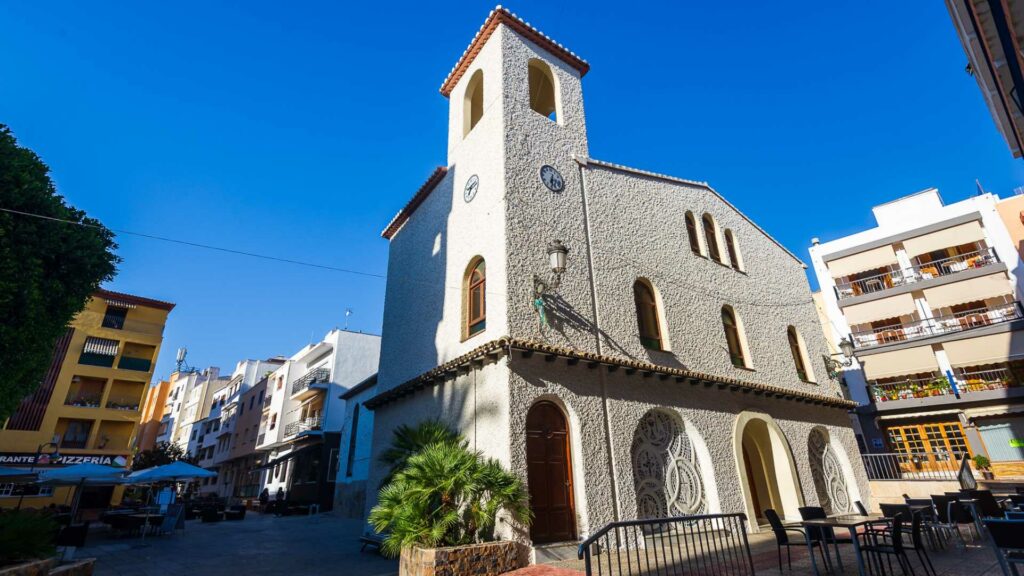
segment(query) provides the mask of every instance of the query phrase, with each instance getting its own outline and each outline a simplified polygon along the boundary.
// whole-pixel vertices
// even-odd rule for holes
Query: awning
[[[904,248],[908,255],[912,257],[931,252],[970,243],[985,239],[984,232],[978,221],[972,221],[918,237],[909,239],[903,241]]]
[[[972,418],[996,416],[1019,413],[1024,412],[1024,405],[1017,404],[1015,405],[1000,404],[1000,405],[968,409],[964,410],[965,416]]]
[[[946,342],[943,346],[951,365],[961,367],[995,363],[1017,358],[1024,357],[1024,331],[1015,331]]]
[[[114,299],[106,299],[106,303],[111,307],[127,309],[132,309],[137,308],[135,304],[128,302],[124,300]]]
[[[284,455],[269,461],[265,464],[254,468],[254,470],[259,470],[270,469],[277,465],[295,457],[302,453],[306,452],[313,449],[320,448],[322,442],[316,442],[316,443],[305,446],[301,448],[295,449]]]
[[[914,300],[910,293],[906,293],[845,307],[842,310],[849,325],[863,324],[878,320],[913,315],[917,310]]]
[[[970,279],[930,288],[924,290],[924,295],[930,307],[934,310],[974,301],[983,300],[1012,294],[1013,288],[1004,272]]]
[[[889,377],[939,371],[939,367],[934,353],[930,345],[859,357],[866,379],[871,380]]]
[[[878,417],[879,420],[901,420],[905,419],[929,417],[935,416],[954,415],[958,414],[960,411],[956,409],[949,409],[945,410],[930,411],[920,412],[916,412],[905,414],[886,414]]]
[[[89,336],[86,340],[84,345],[83,352],[88,353],[109,356],[116,356],[118,352],[119,342],[116,340],[94,337]]]
[[[897,263],[896,255],[891,245],[887,245],[827,262],[829,271],[833,278],[839,278],[860,272],[876,269]]]

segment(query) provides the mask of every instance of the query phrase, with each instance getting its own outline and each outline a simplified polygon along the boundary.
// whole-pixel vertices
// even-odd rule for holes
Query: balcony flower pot
[[[524,545],[510,541],[496,541],[469,545],[437,548],[408,547],[403,549],[400,559],[399,576],[456,576],[466,574],[485,576],[495,576],[518,569],[526,565],[526,553]]]

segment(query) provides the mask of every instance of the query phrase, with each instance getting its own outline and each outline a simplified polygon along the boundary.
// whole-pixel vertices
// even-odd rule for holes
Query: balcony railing
[[[138,358],[127,356],[122,356],[118,363],[118,368],[123,369],[146,372],[150,371],[151,365],[151,360],[143,358]]]
[[[944,334],[959,332],[970,329],[1024,318],[1020,302],[1013,302],[999,306],[968,310],[949,315],[880,327],[869,330],[854,331],[851,336],[856,347],[865,348]]]
[[[102,394],[80,393],[69,397],[65,401],[65,405],[69,406],[82,407],[97,408],[100,406],[102,398]]]
[[[956,371],[956,377],[958,381],[958,387],[962,393],[969,393],[1003,389],[1021,386],[1020,381],[1008,366],[984,370],[966,370],[960,367]]]
[[[262,434],[259,434],[256,441],[256,445],[261,445],[264,443],[265,439],[265,433],[260,433]]]
[[[944,376],[936,374],[930,377],[914,378],[909,378],[895,382],[880,383],[874,382],[869,382],[869,388],[876,403],[947,395],[953,394],[952,387]]]
[[[869,480],[956,480],[960,465],[961,455],[943,451],[937,452],[862,454],[862,461]]]
[[[138,411],[140,404],[139,398],[127,397],[119,397],[117,398],[111,398],[107,400],[106,408],[111,409],[129,411]]]
[[[286,437],[294,436],[307,431],[317,431],[322,429],[322,418],[318,416],[316,417],[309,417],[292,422],[286,425],[284,432]]]
[[[267,394],[263,402],[263,408],[267,408],[271,406],[272,403],[273,395],[269,394]]]
[[[987,247],[967,253],[925,263],[919,263],[904,271],[895,265],[889,265],[886,271],[869,277],[852,280],[837,280],[836,287],[837,297],[841,300],[881,291],[908,283],[944,276],[970,269],[980,268],[997,263],[998,259],[992,249]]]
[[[291,392],[292,396],[308,388],[313,384],[329,382],[330,378],[330,371],[326,368],[318,368],[309,372],[292,383]]]

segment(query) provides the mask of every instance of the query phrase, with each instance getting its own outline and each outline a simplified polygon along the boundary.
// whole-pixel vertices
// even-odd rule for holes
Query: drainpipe
[[[588,200],[586,192],[586,169],[589,158],[574,155],[573,159],[577,162],[580,180],[580,187],[583,211],[583,220],[585,235],[586,255],[588,270],[590,295],[594,318],[594,332],[597,354],[603,354],[603,345],[601,337],[600,318],[594,268]],[[611,475],[611,491],[614,514],[614,520],[618,522],[621,518],[620,505],[617,486],[618,476],[613,453],[612,431],[608,407],[607,374],[605,370],[599,370],[603,416],[606,442],[607,465]]]

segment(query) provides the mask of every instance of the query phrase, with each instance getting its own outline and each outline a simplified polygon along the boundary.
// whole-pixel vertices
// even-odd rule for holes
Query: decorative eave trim
[[[531,41],[577,70],[582,78],[589,70],[589,64],[559,43],[555,41],[500,5],[490,12],[488,17],[447,77],[440,88],[441,94],[447,98],[485,44],[500,24],[504,24],[520,35]]]
[[[390,240],[398,231],[416,209],[422,204],[437,185],[442,181],[448,170],[446,166],[438,166],[412,198],[395,216],[381,234],[383,238]]]
[[[108,290],[100,288],[94,291],[92,296],[99,299],[120,301],[125,303],[171,311],[175,307],[174,303],[167,302]]]
[[[543,354],[548,361],[563,357],[571,364],[578,364],[582,361],[590,368],[606,367],[610,372],[622,368],[628,376],[640,372],[643,377],[657,376],[661,379],[675,378],[678,383],[700,384],[768,397],[849,410],[856,408],[857,402],[764,384],[743,381],[732,378],[659,365],[647,362],[599,354],[512,337],[503,337],[484,344],[456,358],[382,393],[375,396],[364,403],[367,408],[374,409],[430,386],[434,386],[455,375],[470,364],[488,357],[495,358],[517,351],[527,358],[535,354]]]

